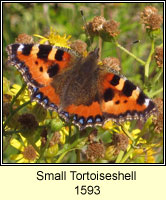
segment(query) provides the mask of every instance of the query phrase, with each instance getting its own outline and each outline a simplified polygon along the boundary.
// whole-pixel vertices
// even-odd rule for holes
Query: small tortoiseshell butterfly
[[[116,71],[110,70],[97,64],[99,48],[97,48],[93,51],[85,58],[81,56],[71,49],[48,45],[37,44],[20,44],[16,43],[8,46],[7,50],[9,57],[9,62],[17,67],[17,68],[22,74],[27,84],[31,94],[31,98],[41,104],[46,108],[52,110],[56,110],[66,121],[70,118],[72,119],[74,124],[78,125],[82,129],[88,126],[103,125],[106,121],[111,120],[117,122],[136,119],[146,120],[156,109],[155,104],[136,86],[126,78],[120,75]]]

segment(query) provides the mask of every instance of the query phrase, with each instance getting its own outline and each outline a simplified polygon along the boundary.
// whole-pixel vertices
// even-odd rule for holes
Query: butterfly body
[[[156,111],[156,106],[138,87],[124,77],[120,75],[115,71],[106,69],[97,64],[98,60],[98,50],[97,48],[93,51],[85,58],[79,55],[74,51],[70,49],[48,45],[22,44],[12,44],[7,47],[10,63],[16,66],[23,76],[28,85],[31,95],[32,100],[36,100],[45,107],[51,110],[56,110],[66,121],[70,118],[73,118],[73,123],[77,125],[82,129],[88,126],[103,125],[108,120],[112,120],[116,122],[120,122],[125,120],[140,119],[146,120],[152,113]]]

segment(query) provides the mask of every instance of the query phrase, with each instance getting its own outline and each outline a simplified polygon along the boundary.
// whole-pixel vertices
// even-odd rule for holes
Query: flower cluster
[[[163,67],[163,47],[157,47],[155,50],[155,56],[154,56],[156,60],[156,62],[158,66],[159,67]]]
[[[158,109],[158,113],[157,118],[152,119],[154,120],[155,128],[154,130],[158,133],[161,133],[159,132],[163,131],[163,99],[159,98],[155,98],[154,101],[156,104]]]
[[[158,14],[158,9],[152,6],[149,6],[145,7],[145,8],[143,12],[142,11],[140,15],[141,17],[142,23],[145,25],[146,29],[155,30],[160,29],[161,24],[163,23],[163,19],[161,15]]]
[[[103,37],[101,38],[105,41],[110,41],[114,38],[118,36],[120,32],[118,29],[119,25],[119,23],[113,20],[111,20],[107,21],[104,17],[100,16],[96,16],[92,21],[86,24],[85,28],[91,37],[98,36]]]
[[[105,153],[105,149],[104,144],[103,144],[100,142],[92,142],[94,143],[90,143],[87,148],[86,153],[86,155],[87,159],[91,161],[91,162],[95,162],[97,159],[101,159],[103,158]]]
[[[107,57],[103,59],[102,62],[103,65],[108,68],[108,72],[109,71],[109,67],[110,68],[116,71],[120,71],[120,62],[118,58],[112,57]]]
[[[86,51],[87,47],[87,44],[84,42],[80,40],[77,40],[73,41],[70,45],[71,49],[72,49],[76,51],[80,54],[84,55]]]
[[[34,43],[33,37],[24,33],[20,34],[19,34],[17,38],[15,40],[16,43],[22,43],[29,44]]]

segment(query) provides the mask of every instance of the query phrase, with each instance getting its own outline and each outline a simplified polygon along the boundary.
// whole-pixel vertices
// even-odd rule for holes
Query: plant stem
[[[87,137],[82,137],[84,138],[81,138],[77,140],[70,145],[68,145],[61,150],[60,150],[56,156],[59,155],[60,155],[58,159],[57,158],[56,163],[60,163],[63,158],[66,154],[67,153],[70,151],[74,150],[75,149],[80,149],[81,148],[80,144],[83,143],[84,145],[84,143],[87,139]]]
[[[163,69],[161,69],[154,78],[152,82],[155,83],[158,81],[163,72]]]
[[[116,41],[115,43],[118,48],[119,48],[132,57],[139,62],[144,66],[145,66],[145,62],[141,59],[136,56],[130,52],[125,48],[122,46]]]
[[[4,153],[7,148],[8,148],[10,141],[10,140],[12,136],[10,134],[9,138],[8,136],[7,139],[5,147],[3,142],[3,151]]]
[[[99,37],[99,59],[101,59],[102,45],[102,39],[103,38]],[[100,10],[100,14],[103,18],[104,16],[104,6],[105,8],[104,4],[101,4]]]
[[[12,106],[15,102],[16,100],[22,92],[23,92],[26,87],[26,83],[23,83],[22,87],[20,89],[16,95],[14,97],[11,102],[10,106],[10,110],[12,113]]]
[[[78,163],[80,163],[81,159],[81,153],[80,149],[76,149],[75,151],[76,151],[77,160],[75,161]]]
[[[4,136],[6,136],[13,135],[13,134],[22,132],[24,130],[13,130],[11,131],[6,131],[4,132]]]
[[[132,153],[133,153],[134,149],[134,148],[131,147],[130,149],[125,155],[120,162],[121,163],[125,163],[125,162]]]
[[[67,152],[68,153],[70,151],[71,151],[75,149],[71,149],[67,151],[66,151],[60,155],[58,159],[57,158],[56,163],[60,163],[62,159],[63,159]]]
[[[120,161],[121,161],[124,154],[124,151],[121,150],[118,155],[116,159],[115,163],[120,163]]]
[[[149,76],[149,67],[153,53],[154,53],[154,39],[152,39],[151,42],[151,50],[145,65],[145,77],[148,78]]]
[[[163,87],[161,88],[156,91],[155,91],[149,95],[150,97],[151,98],[160,93],[163,91]]]
[[[124,133],[128,136],[133,143],[134,143],[134,139],[130,133],[129,133],[127,129],[124,129],[126,128],[122,125],[121,124],[121,128]]]

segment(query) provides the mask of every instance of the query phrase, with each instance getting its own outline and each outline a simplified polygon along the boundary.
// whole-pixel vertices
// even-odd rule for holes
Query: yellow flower
[[[17,99],[20,101],[20,105],[24,103],[25,102],[30,100],[28,89],[26,88],[18,97]],[[10,93],[13,97],[14,96],[18,93],[21,88],[21,86],[17,84],[13,84],[11,90],[10,88]]]
[[[142,163],[155,163],[155,159],[154,156],[156,153],[152,148],[146,147],[148,148],[135,149],[133,154],[133,158],[134,156],[138,159],[136,160],[141,160]]]
[[[59,132],[61,136],[60,138],[60,142],[63,144],[65,144],[66,138],[67,135],[68,137],[69,133],[68,127],[62,127],[62,128]]]
[[[120,128],[121,132],[124,132],[129,136],[130,140],[133,140],[129,142],[132,143],[132,141],[137,139],[138,138],[141,131],[140,129],[136,129],[130,130],[131,128],[131,122],[128,121],[124,123],[122,128],[121,126]],[[144,139],[140,138],[141,141]],[[138,143],[140,143],[139,141]]]
[[[10,140],[10,145],[14,147],[15,148],[21,152],[19,154],[15,154],[10,156],[10,159],[16,161],[16,163],[36,163],[34,162],[38,159],[39,155],[38,153],[32,145],[28,143],[27,139],[20,135],[21,140],[22,140],[21,142],[18,140],[14,138]],[[41,145],[41,141],[39,139],[35,144],[36,148],[37,148]]]
[[[3,92],[4,94],[8,94],[9,91],[10,93],[10,81],[5,77],[3,77]],[[9,93],[9,95],[10,95],[10,94]]]
[[[105,129],[110,129],[114,128],[115,125],[113,121],[109,120],[111,121],[106,122],[103,127]]]
[[[130,132],[130,134],[134,135],[132,136],[136,136],[142,131],[140,129],[135,129]],[[130,130],[131,122],[128,121],[124,123],[124,127],[126,131],[127,129],[129,131]]]
[[[148,151],[147,149],[147,156],[146,160],[147,158],[147,163],[155,163],[155,159],[154,156],[156,153],[153,149],[149,149]]]
[[[55,46],[70,48],[69,45],[70,44],[68,40],[72,37],[70,35],[68,36],[67,37],[65,33],[64,36],[60,36],[51,26],[50,31],[50,32],[48,36],[46,37],[40,35],[34,34],[34,36],[41,38],[40,43],[40,44],[44,44],[44,43],[48,42],[52,45],[57,45]]]

